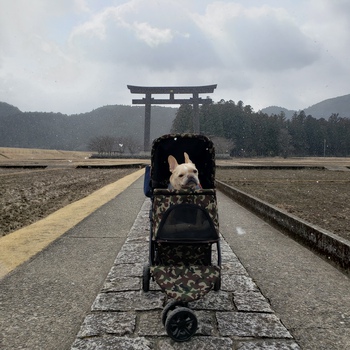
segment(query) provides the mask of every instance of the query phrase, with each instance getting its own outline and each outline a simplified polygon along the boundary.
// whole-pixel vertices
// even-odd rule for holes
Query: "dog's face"
[[[196,167],[189,158],[188,154],[184,152],[185,159],[185,163],[181,164],[178,164],[176,159],[171,155],[168,157],[169,169],[172,174],[170,178],[170,182],[173,188],[177,190],[184,189],[192,188],[193,189],[199,187],[198,171]]]

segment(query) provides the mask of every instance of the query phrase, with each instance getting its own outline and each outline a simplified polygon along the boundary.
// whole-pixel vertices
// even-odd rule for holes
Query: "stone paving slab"
[[[258,349],[281,350],[301,350],[290,333],[275,314],[269,303],[247,272],[223,237],[221,241],[222,263],[222,286],[220,291],[209,293],[202,299],[189,303],[189,307],[195,312],[198,320],[198,331],[188,342],[182,343],[175,342],[168,337],[161,320],[161,313],[168,300],[155,282],[150,283],[150,292],[146,293],[142,292],[142,268],[144,263],[148,261],[149,221],[150,202],[147,198],[130,231],[126,241],[118,254],[101,290],[91,308],[91,312],[87,315],[70,350],[110,349],[175,350],[189,349],[194,350],[227,349],[254,350]]]

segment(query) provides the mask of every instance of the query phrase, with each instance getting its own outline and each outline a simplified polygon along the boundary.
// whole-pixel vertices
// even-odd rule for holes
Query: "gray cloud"
[[[242,56],[242,60],[251,68],[255,70],[274,70],[299,69],[304,67],[313,63],[318,59],[319,55],[311,39],[306,37],[301,32],[295,25],[275,18],[267,17],[257,20],[249,19],[238,23],[234,25],[236,45]]]
[[[271,0],[227,1],[195,0],[132,0],[116,1],[72,0],[52,1],[49,6],[46,0],[14,0],[5,4],[0,2],[0,86],[1,100],[15,105],[24,110],[41,110],[74,113],[82,112],[107,104],[131,104],[131,97],[126,84],[153,85],[190,85],[218,83],[218,88],[213,96],[214,100],[227,99],[242,100],[257,110],[272,104],[282,105],[288,108],[300,109],[324,99],[350,93],[350,84],[347,78],[349,74],[350,38],[348,11],[349,1],[315,0],[278,2]]]
[[[185,12],[175,6],[174,12],[170,7],[162,16],[156,17],[155,22],[150,22],[149,16],[137,16],[138,12],[131,10],[127,12],[112,8],[108,9],[99,17],[76,28],[70,39],[70,45],[76,49],[78,48],[85,59],[101,62],[112,62],[116,65],[123,64],[134,65],[136,69],[141,66],[146,66],[150,69],[163,70],[183,68],[191,69],[195,68],[200,69],[220,64],[206,37],[188,18],[186,22],[183,18],[178,24],[173,19],[165,22],[164,18],[173,16],[176,9],[178,16],[187,17]],[[154,7],[153,11],[160,10]],[[186,26],[181,25],[185,22]]]

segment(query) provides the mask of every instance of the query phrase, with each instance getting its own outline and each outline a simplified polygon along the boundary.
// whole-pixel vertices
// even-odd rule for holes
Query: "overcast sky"
[[[51,111],[69,114],[86,112],[104,105],[123,104],[131,105],[131,100],[142,96],[131,94],[126,85],[157,86],[200,85],[219,84],[211,97],[216,102],[222,99],[237,101],[242,100],[245,105],[251,105],[255,111],[271,105],[276,105],[295,110],[303,109],[325,99],[350,94],[350,0],[247,0],[227,1],[189,0],[0,0],[0,101],[12,104],[24,111]]]

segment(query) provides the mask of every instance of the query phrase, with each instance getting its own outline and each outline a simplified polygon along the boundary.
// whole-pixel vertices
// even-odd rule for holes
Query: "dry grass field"
[[[69,160],[84,159],[89,157],[91,153],[87,152],[64,151],[56,150],[43,150],[39,149],[19,148],[14,148],[0,147],[0,164],[5,162],[8,163],[12,161],[16,162],[21,161],[28,163],[42,161],[47,161],[51,162],[57,160]]]
[[[0,167],[6,165],[20,166],[23,165],[27,166],[42,165],[56,167],[62,166],[65,167],[75,167],[81,165],[95,165],[103,163],[105,165],[125,164],[132,163],[134,164],[139,163],[145,163],[145,160],[135,159],[106,159],[102,160],[98,159],[89,159],[91,152],[66,151],[54,150],[29,149],[19,148],[8,148],[0,147]]]
[[[216,164],[226,166],[252,166],[248,169],[225,169],[218,168],[216,174],[217,179],[223,181],[323,228],[331,231],[346,239],[350,239],[349,219],[350,215],[350,158],[292,158],[288,159],[276,158],[253,159],[239,158],[241,159],[218,160]],[[134,169],[76,169],[76,165],[112,165],[130,163],[145,163],[145,160],[108,160],[88,159],[89,154],[85,152],[77,152],[0,148],[0,214],[0,236],[18,229],[46,216],[56,210],[91,193],[96,190],[130,173]],[[326,171],[309,169],[297,170],[254,169],[254,166],[264,167],[269,166],[314,166],[325,167]],[[47,169],[5,168],[5,165],[19,166],[38,165],[47,165]]]

